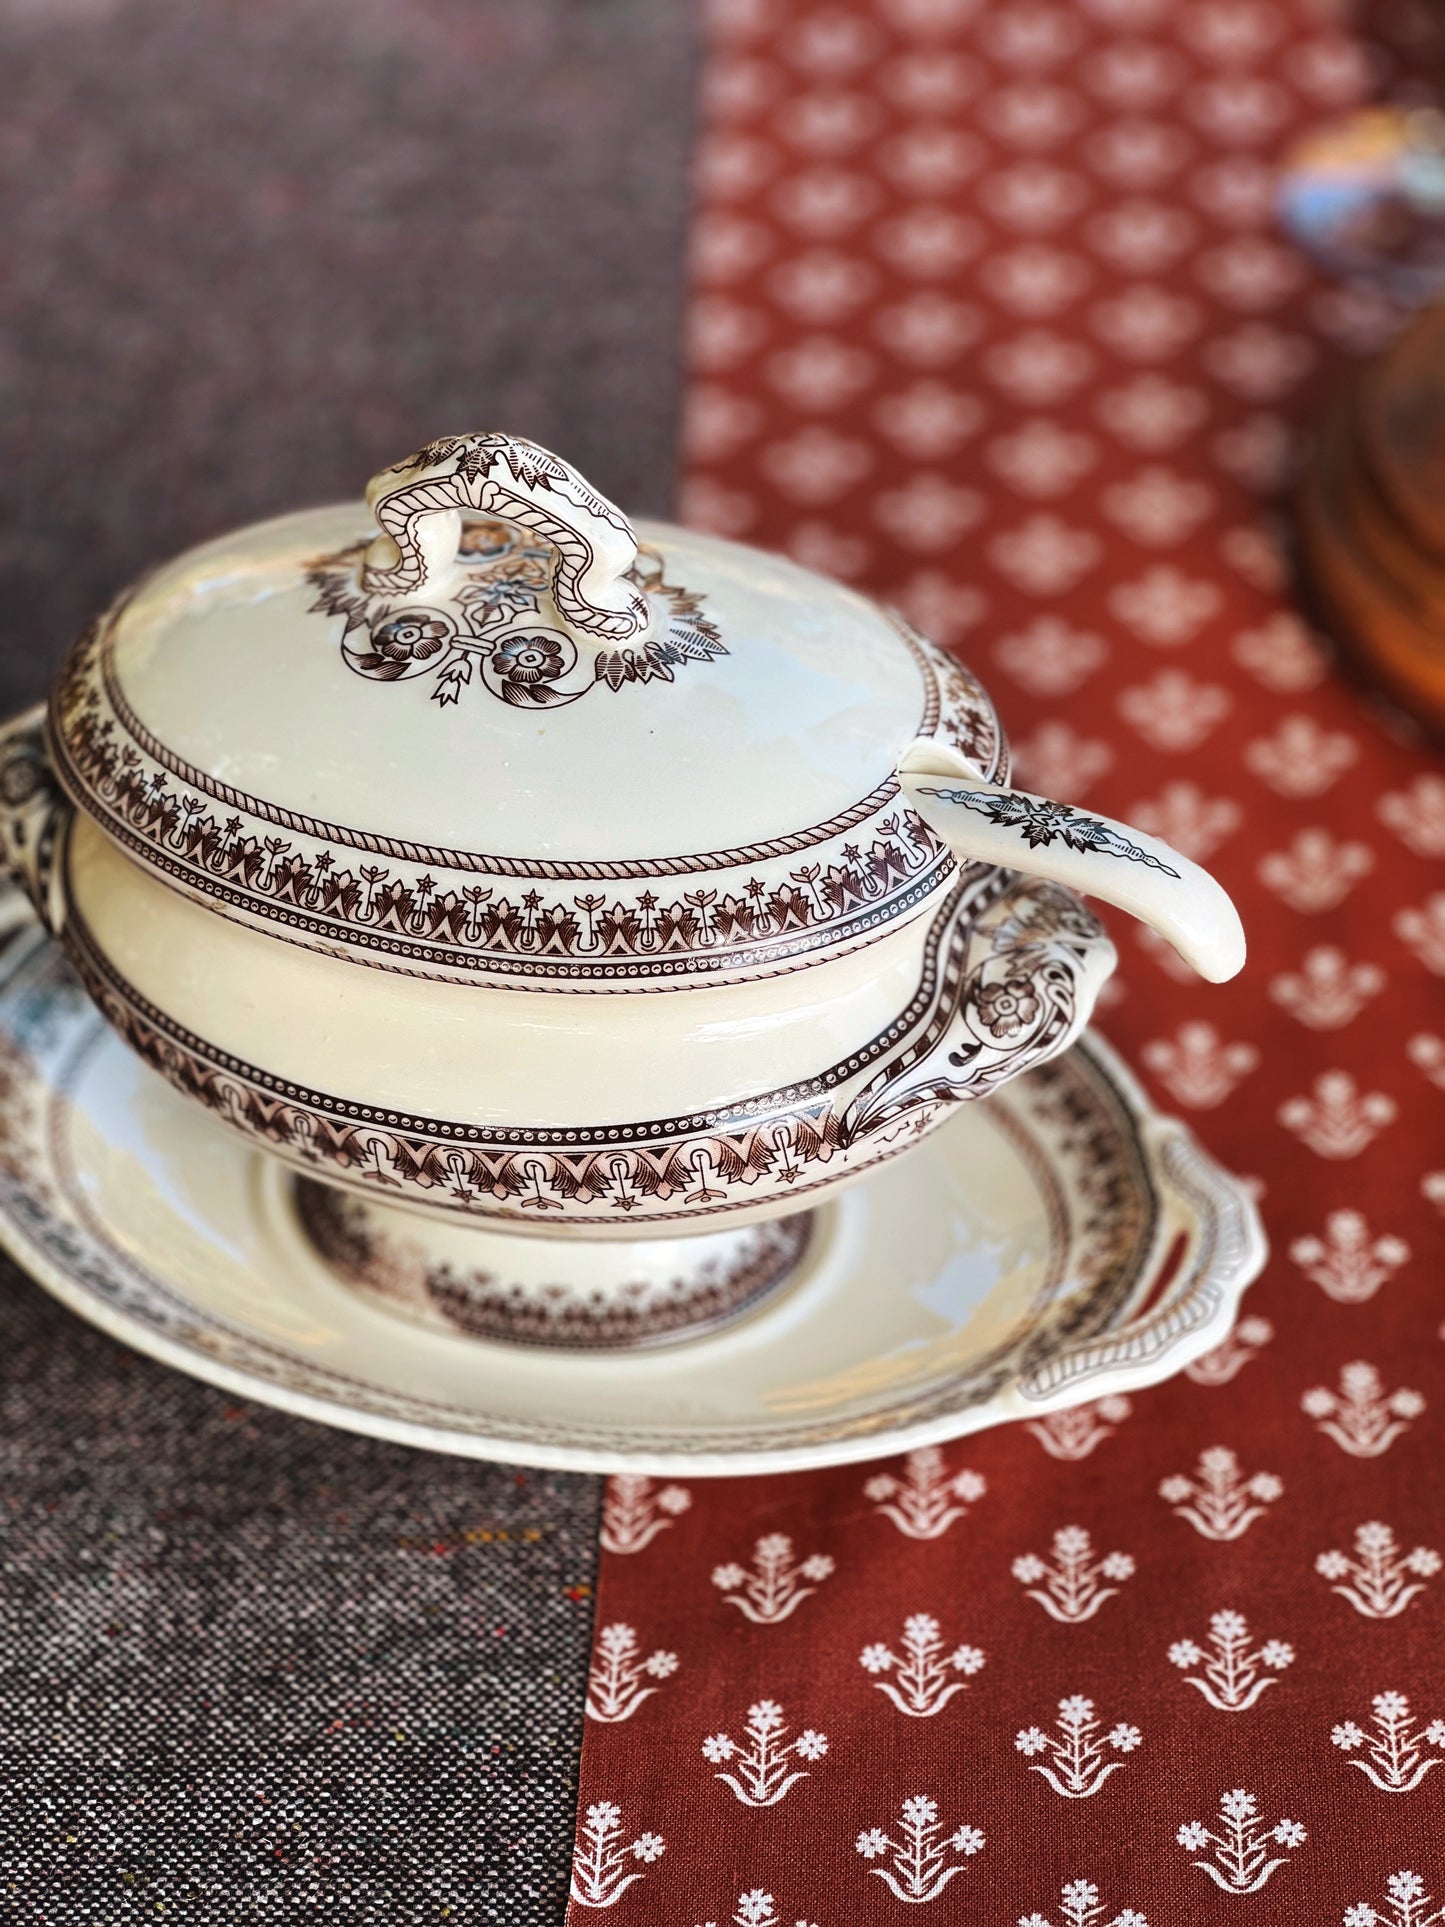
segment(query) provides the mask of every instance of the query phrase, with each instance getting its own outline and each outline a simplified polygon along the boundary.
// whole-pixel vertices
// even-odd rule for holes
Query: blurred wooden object
[[[1300,486],[1297,504],[1300,560],[1323,616],[1339,643],[1392,698],[1434,731],[1445,736],[1445,306],[1422,311],[1396,343],[1334,405]]]

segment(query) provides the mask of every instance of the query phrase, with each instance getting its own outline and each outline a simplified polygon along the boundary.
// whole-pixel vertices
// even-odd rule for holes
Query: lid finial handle
[[[550,593],[567,628],[590,639],[623,644],[645,631],[648,621],[646,598],[627,576],[637,557],[637,541],[628,519],[560,457],[522,438],[493,432],[441,438],[371,479],[366,498],[382,531],[366,550],[364,588],[377,595],[445,600],[462,578],[457,556],[463,510],[522,525],[544,538],[556,552]]]

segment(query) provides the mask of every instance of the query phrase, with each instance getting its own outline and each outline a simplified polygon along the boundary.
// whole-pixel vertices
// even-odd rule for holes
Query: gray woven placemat
[[[0,58],[12,86],[0,167],[0,214],[19,269],[0,299],[0,380],[12,433],[0,475],[0,696],[5,710],[40,695],[71,632],[140,567],[233,522],[357,490],[372,470],[440,430],[503,425],[557,446],[631,508],[665,508],[670,487],[694,48],[687,0],[267,0],[183,10],[155,0],[0,0]],[[0,1265],[0,1918],[19,1923],[410,1923],[557,1922],[562,1915],[590,1622],[597,1484],[439,1459],[346,1436],[234,1401],[123,1351]]]

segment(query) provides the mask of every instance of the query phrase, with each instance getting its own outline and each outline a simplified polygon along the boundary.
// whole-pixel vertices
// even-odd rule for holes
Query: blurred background
[[[0,391],[9,441],[0,494],[0,714],[41,697],[72,634],[140,569],[222,528],[312,502],[358,495],[370,474],[440,432],[500,426],[561,448],[599,488],[640,514],[668,506],[673,471],[687,182],[700,21],[685,0],[206,0],[0,0],[0,63],[11,104],[0,126]]]

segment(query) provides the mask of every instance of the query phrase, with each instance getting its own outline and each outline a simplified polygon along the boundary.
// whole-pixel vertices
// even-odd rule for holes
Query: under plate
[[[598,1472],[740,1474],[866,1460],[1161,1380],[1221,1341],[1266,1249],[1250,1198],[1175,1121],[1157,1116],[1113,1053],[1094,1036],[957,1115],[910,1153],[818,1207],[810,1248],[787,1287],[729,1325],[657,1352],[579,1356],[430,1331],[395,1316],[337,1283],[303,1237],[286,1171],[173,1090],[129,1052],[89,1004],[59,952],[7,893],[0,907],[0,1243],[54,1295],[98,1326],[153,1357],[243,1396],[354,1431],[472,1457]]]

